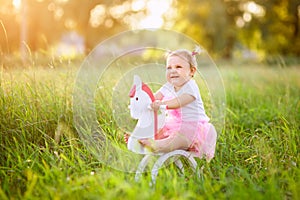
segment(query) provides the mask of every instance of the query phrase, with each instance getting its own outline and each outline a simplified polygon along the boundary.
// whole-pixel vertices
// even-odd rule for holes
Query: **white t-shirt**
[[[182,121],[195,121],[204,120],[209,121],[209,119],[205,112],[204,106],[203,103],[198,86],[195,81],[195,80],[190,79],[188,82],[184,84],[180,90],[176,92],[173,85],[168,82],[162,86],[159,90],[160,93],[167,99],[175,98],[183,94],[187,94],[191,95],[196,98],[195,99],[195,100],[188,104],[178,109],[181,109],[181,113]]]

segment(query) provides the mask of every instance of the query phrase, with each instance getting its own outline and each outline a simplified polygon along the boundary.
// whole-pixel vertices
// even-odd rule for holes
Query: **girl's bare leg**
[[[164,134],[165,130],[164,132],[164,129],[160,129],[155,135],[154,138],[155,136],[155,140],[159,140],[167,138],[166,137]]]
[[[179,149],[187,150],[190,146],[192,143],[192,141],[191,141],[183,135],[177,132],[173,136],[165,138],[165,139],[158,140],[148,139],[144,139],[140,140],[140,143],[147,148],[151,149],[152,151],[156,153],[159,152],[163,152],[164,153]]]

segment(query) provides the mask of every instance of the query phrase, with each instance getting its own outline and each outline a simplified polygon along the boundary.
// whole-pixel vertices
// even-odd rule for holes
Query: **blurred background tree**
[[[87,53],[101,41],[108,37],[126,30],[142,28],[164,28],[178,31],[189,36],[194,39],[210,52],[214,57],[230,59],[237,56],[246,57],[255,57],[264,58],[268,55],[276,55],[300,57],[300,49],[299,29],[300,23],[300,2],[296,0],[283,1],[279,0],[266,1],[262,0],[183,0],[131,0],[125,1],[115,0],[0,0],[0,51],[1,55],[14,53],[25,47],[31,51],[43,51],[48,52],[60,43],[64,35],[74,32],[83,38],[85,50]]]

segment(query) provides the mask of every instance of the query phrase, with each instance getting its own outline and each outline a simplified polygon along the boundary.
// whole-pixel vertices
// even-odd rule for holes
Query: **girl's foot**
[[[154,140],[152,139],[140,139],[139,142],[142,146],[148,149],[153,152],[155,152]]]

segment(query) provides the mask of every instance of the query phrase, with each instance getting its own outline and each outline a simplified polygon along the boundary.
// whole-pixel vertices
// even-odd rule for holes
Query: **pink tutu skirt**
[[[192,142],[188,150],[194,153],[196,157],[202,158],[205,157],[208,162],[214,157],[216,144],[217,134],[212,124],[208,123],[209,122],[204,120],[196,121],[190,121],[184,122],[175,120],[175,121],[171,120],[166,122],[164,126],[159,130],[158,134],[160,134],[160,139],[162,139],[161,133],[163,136],[163,138],[172,137],[176,133],[180,133],[190,141]]]

